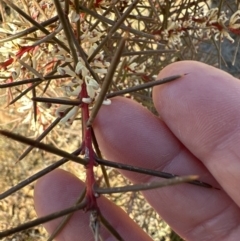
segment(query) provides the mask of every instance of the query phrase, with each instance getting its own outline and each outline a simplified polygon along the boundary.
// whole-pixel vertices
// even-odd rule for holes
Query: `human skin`
[[[114,98],[111,105],[101,107],[93,126],[101,151],[108,160],[139,166],[180,175],[196,174],[200,176],[200,180],[222,189],[220,190],[210,189],[187,184],[182,184],[143,192],[146,199],[150,204],[175,231],[186,240],[200,241],[221,240],[234,241],[239,239],[240,231],[240,194],[238,187],[240,179],[240,81],[227,73],[202,63],[193,61],[182,61],[168,65],[158,74],[158,79],[177,74],[188,73],[183,77],[170,83],[153,88],[153,100],[160,117],[155,116],[139,104],[131,100],[120,97]],[[73,175],[62,170],[56,170],[38,180],[35,189],[35,207],[39,217],[69,207],[74,204],[84,185]],[[99,207],[103,214],[122,236],[124,240],[151,240],[125,213],[101,196],[99,200]],[[65,241],[87,241],[94,240],[89,227],[89,214],[81,211],[75,213],[69,223],[56,240]],[[140,174],[121,171],[125,176],[135,183],[156,181],[160,178]],[[53,232],[59,220],[45,225],[49,233]],[[115,240],[103,227],[102,234],[104,240]]]

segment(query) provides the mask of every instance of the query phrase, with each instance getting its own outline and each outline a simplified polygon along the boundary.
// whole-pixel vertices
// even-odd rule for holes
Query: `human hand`
[[[171,64],[162,70],[157,79],[178,74],[189,73],[182,78],[167,84],[155,87],[153,91],[153,100],[160,117],[156,117],[136,102],[125,98],[118,97],[113,99],[111,106],[102,106],[94,123],[94,130],[102,152],[108,160],[129,164],[180,175],[198,174],[201,180],[221,189],[222,190],[209,189],[187,184],[184,184],[142,192],[147,200],[160,215],[179,235],[188,240],[200,241],[213,240],[238,240],[240,233],[240,193],[238,189],[240,181],[240,81],[226,73],[215,68],[195,61],[183,61]],[[71,174],[61,170],[55,170],[38,181],[35,187],[35,207],[38,215],[42,216],[69,207],[74,204],[84,186],[84,184]],[[103,214],[122,236],[124,240],[151,240],[122,210],[103,197],[99,197],[98,203]],[[81,240],[85,241],[93,239],[89,226],[89,214],[78,211],[73,216],[56,240]],[[159,180],[158,178],[135,173],[121,171],[125,176],[135,183],[149,182]],[[53,232],[60,219],[44,224],[49,233]],[[115,240],[103,227],[102,234],[103,240]]]

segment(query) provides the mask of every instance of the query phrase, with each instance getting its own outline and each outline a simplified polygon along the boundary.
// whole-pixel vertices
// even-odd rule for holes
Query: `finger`
[[[153,96],[155,105],[161,116],[171,130],[192,153],[200,159],[234,201],[240,206],[240,193],[236,191],[240,182],[240,150],[239,146],[240,134],[240,97],[240,84],[239,80],[226,73],[215,68],[202,63],[191,61],[186,61],[172,64],[167,67],[157,76],[161,78],[178,73],[189,73],[185,77],[167,85],[154,88]]]
[[[36,183],[34,195],[35,207],[38,216],[44,216],[73,206],[81,193],[83,191],[84,185],[77,177],[63,170],[58,169],[43,177]],[[98,201],[99,208],[102,214],[121,236],[125,240],[136,240],[151,241],[150,237],[135,223],[130,219],[124,211],[102,196]],[[76,211],[56,239],[58,241],[94,241],[93,234],[89,227],[90,213],[92,212]],[[59,218],[45,224],[44,226],[51,235],[63,218]],[[103,227],[101,227],[100,232],[103,240],[117,240]]]
[[[133,101],[125,98],[114,98],[111,105],[102,107],[99,112],[94,124],[94,130],[101,149],[103,153],[109,160],[168,172],[176,174],[196,174],[200,175],[202,181],[217,185],[214,179],[201,162],[194,156],[182,145],[168,128],[164,122],[149,112],[145,108]],[[161,216],[182,236],[190,240],[197,240],[200,236],[204,241],[211,237],[215,237],[221,239],[225,233],[227,229],[230,233],[231,225],[227,224],[225,217],[229,218],[236,227],[240,220],[239,209],[228,197],[224,192],[211,189],[201,188],[187,184],[144,192],[145,197]],[[125,176],[138,183],[155,180],[158,178],[151,178],[147,176],[129,172],[123,172]]]

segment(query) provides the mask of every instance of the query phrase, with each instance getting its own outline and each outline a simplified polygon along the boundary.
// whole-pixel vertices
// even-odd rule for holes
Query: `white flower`
[[[100,33],[101,32],[95,31],[89,32],[89,31],[88,27],[85,32],[83,32],[85,33],[81,35],[81,43],[85,43],[87,42],[92,44],[98,41],[99,39],[100,41],[101,36],[104,35],[104,32]]]
[[[14,69],[11,73],[13,80],[16,80],[19,76],[21,71],[21,67],[19,64],[17,67],[16,65],[15,71]]]
[[[66,70],[65,72],[64,68],[60,67],[58,67],[57,70],[59,74],[64,75],[66,74]]]
[[[168,42],[168,46],[171,47],[175,47],[182,46],[181,38],[182,34],[180,33],[172,33],[169,37]]]
[[[206,13],[207,19],[209,23],[210,24],[218,22],[218,14],[219,10],[218,8],[215,8],[211,9]]]
[[[94,52],[97,47],[97,44],[96,43],[92,44],[93,45],[89,48],[88,52],[88,56],[91,56],[93,52]],[[97,59],[97,56],[96,57]]]
[[[20,113],[26,112],[24,111],[28,110],[32,108],[32,102],[28,102],[30,103],[26,103],[24,106],[24,104],[16,110],[19,112]]]
[[[174,19],[170,18],[168,21],[167,29],[165,30],[169,31],[172,30],[176,30],[180,28],[181,28],[181,23],[177,21]]]
[[[235,12],[231,17],[229,21],[229,27],[233,29],[238,29],[239,31],[240,27],[240,22],[239,24],[240,16],[240,10],[239,10]]]
[[[104,74],[108,73],[107,72],[107,69],[101,68],[97,69],[94,69],[95,73]]]
[[[135,69],[138,64],[136,62],[132,62],[134,63],[131,63],[128,67],[130,70],[135,71]]]
[[[87,103],[85,104],[89,104],[92,103],[92,99],[90,98],[82,98],[82,102]]]
[[[86,76],[85,79],[85,81],[86,83],[88,96],[93,99],[94,98],[96,93],[99,88],[99,84],[91,77],[90,76]]]
[[[70,18],[70,22],[72,23],[76,23],[80,18],[79,14],[75,13],[77,12],[73,10],[69,13]]]
[[[111,104],[111,100],[110,99],[106,99],[103,101],[103,105],[110,105]]]
[[[64,56],[65,55],[56,55],[56,58],[59,60],[67,62],[72,62],[73,60],[73,58]]]
[[[78,96],[81,91],[82,88],[81,85],[79,85],[71,92],[71,96]]]
[[[79,110],[79,106],[74,106],[60,121],[61,123],[65,123],[69,125],[71,125],[76,117],[78,113]]]
[[[223,30],[215,34],[214,38],[216,41],[219,40],[219,36],[221,41],[224,37],[226,38],[233,43],[234,43],[234,39],[232,38],[227,30],[223,29]]]
[[[75,72],[68,67],[70,66],[62,67],[59,66],[57,69],[58,72],[62,75],[67,74],[73,77],[77,77]]]

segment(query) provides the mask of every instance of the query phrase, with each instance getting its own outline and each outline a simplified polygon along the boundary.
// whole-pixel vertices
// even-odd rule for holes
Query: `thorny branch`
[[[76,1],[60,1],[54,0],[54,4],[42,1],[34,1],[37,11],[33,12],[29,7],[28,3],[24,1],[24,12],[15,2],[8,0],[2,0],[16,11],[18,21],[6,24],[1,30],[0,47],[1,57],[5,57],[0,64],[0,89],[7,88],[8,100],[8,105],[21,104],[20,111],[23,115],[23,122],[30,124],[31,128],[35,133],[35,140],[9,132],[1,130],[1,134],[30,145],[19,158],[20,161],[36,147],[64,158],[1,194],[0,198],[6,197],[70,160],[80,163],[86,167],[86,194],[83,203],[57,214],[25,224],[11,230],[0,233],[0,238],[22,230],[81,208],[89,209],[94,215],[92,229],[96,238],[100,238],[98,226],[101,222],[107,225],[113,234],[121,240],[121,236],[104,219],[98,207],[97,200],[99,193],[112,192],[117,190],[110,187],[106,170],[102,169],[103,175],[109,189],[98,188],[98,180],[95,176],[94,167],[98,165],[117,168],[165,178],[183,179],[173,174],[166,173],[104,160],[99,149],[91,126],[102,104],[109,105],[112,97],[127,94],[153,111],[150,99],[151,87],[177,79],[189,73],[183,73],[160,80],[153,81],[160,70],[169,63],[183,58],[185,50],[189,49],[188,58],[194,59],[198,53],[200,42],[213,41],[217,46],[219,67],[221,64],[221,44],[225,39],[234,42],[233,35],[240,35],[240,9],[229,14],[224,9],[224,1],[220,1],[219,8],[209,8],[204,1],[184,1],[184,4],[177,5],[176,1],[143,1],[139,0],[131,1],[106,1],[98,0],[87,3]],[[75,129],[82,144],[76,151],[71,154],[53,146],[42,143],[43,138],[50,141],[50,133],[56,129],[57,124],[65,125],[68,129],[75,124],[80,117],[82,123]],[[193,179],[187,181],[192,184],[210,188],[214,188],[209,184]],[[123,191],[130,190],[140,190],[147,187],[139,186],[123,187]],[[175,179],[169,179],[167,183],[172,183]],[[45,103],[43,107],[37,102]],[[78,157],[81,153],[85,158]],[[139,95],[133,95],[137,90]]]

